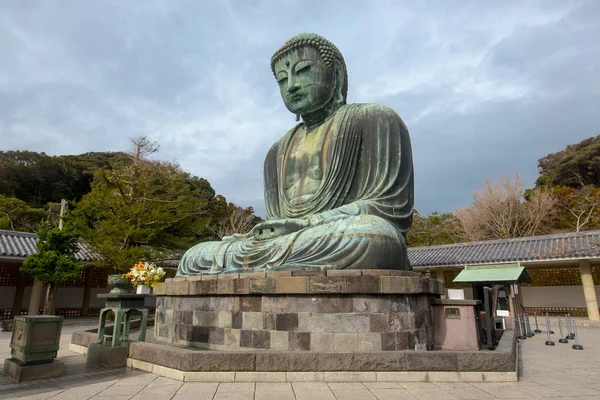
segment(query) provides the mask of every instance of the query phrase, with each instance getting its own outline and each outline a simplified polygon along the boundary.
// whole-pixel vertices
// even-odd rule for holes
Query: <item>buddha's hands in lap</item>
[[[246,234],[235,234],[231,236],[224,237],[222,240],[231,242],[241,240],[251,239],[260,240],[265,240],[287,235],[293,233],[310,226],[308,219],[297,218],[295,219],[271,220],[256,225],[251,231]]]
[[[248,234],[249,238],[253,238],[256,240],[265,240],[287,235],[293,233],[310,226],[308,219],[294,218],[296,219],[287,219],[266,221],[255,226]]]

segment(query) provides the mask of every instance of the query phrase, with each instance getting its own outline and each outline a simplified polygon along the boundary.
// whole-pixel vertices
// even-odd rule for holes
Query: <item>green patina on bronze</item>
[[[138,340],[144,342],[146,333],[148,310],[145,305],[145,299],[147,295],[132,294],[126,293],[111,293],[105,294],[98,294],[96,297],[106,299],[106,306],[100,311],[97,338],[97,344],[103,344],[105,337],[106,320],[109,312],[112,311],[115,317],[115,322],[113,327],[111,347],[120,347],[123,341],[128,343],[132,317],[132,313],[136,312],[141,314],[140,330]],[[121,328],[123,324],[123,331],[121,335]]]
[[[15,317],[12,337],[10,345],[12,358],[16,360],[22,365],[30,365],[46,363],[51,363],[56,356],[59,346],[61,331],[64,318],[60,316],[51,316],[41,315],[39,316],[19,316]]]
[[[388,107],[377,104],[346,104],[348,85],[346,66],[342,54],[332,43],[317,34],[303,33],[287,41],[271,58],[271,67],[287,109],[303,119],[275,143],[267,153],[264,168],[264,184],[267,221],[258,225],[249,234],[237,234],[217,242],[200,243],[187,251],[180,262],[177,276],[238,272],[268,271],[304,268],[329,269],[411,269],[406,253],[405,236],[412,223],[414,180],[411,145],[407,128],[399,116]]]

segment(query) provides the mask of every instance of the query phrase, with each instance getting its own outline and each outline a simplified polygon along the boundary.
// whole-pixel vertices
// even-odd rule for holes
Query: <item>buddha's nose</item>
[[[292,77],[290,77],[288,83],[288,89],[287,89],[289,93],[293,93],[297,91],[300,87],[297,83],[295,79]]]

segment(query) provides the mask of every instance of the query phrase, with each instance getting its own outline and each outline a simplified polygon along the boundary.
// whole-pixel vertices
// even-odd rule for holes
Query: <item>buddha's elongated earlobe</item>
[[[335,69],[336,79],[336,84],[334,96],[334,101],[338,107],[344,105],[346,102],[344,98],[344,72],[342,68],[337,64]]]
[[[298,114],[296,114],[296,121],[299,121],[300,119],[300,115]]]

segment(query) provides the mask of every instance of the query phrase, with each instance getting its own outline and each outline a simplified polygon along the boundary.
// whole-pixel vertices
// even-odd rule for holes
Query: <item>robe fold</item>
[[[286,167],[291,141],[301,124],[291,130],[273,145],[267,154],[264,167],[264,184],[267,220],[279,219],[308,218],[310,226],[294,233],[270,239],[260,240],[248,239],[229,242],[207,242],[198,244],[187,251],[180,262],[177,275],[262,271],[302,268],[340,269],[347,268],[374,269],[411,269],[406,253],[405,235],[411,227],[414,198],[414,177],[410,139],[405,124],[391,108],[376,104],[352,104],[340,107],[331,118],[331,126],[324,141],[322,151],[323,177],[317,190],[299,202],[289,199],[284,189]]]

